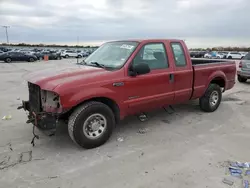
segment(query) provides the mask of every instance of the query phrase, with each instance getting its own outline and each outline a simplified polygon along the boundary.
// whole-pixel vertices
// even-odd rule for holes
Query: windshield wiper
[[[84,61],[86,60],[82,60],[82,61],[77,64],[89,66],[93,66],[98,67],[105,69],[114,69],[111,67],[106,66],[103,64],[101,64],[97,62],[92,62],[88,63]]]
[[[102,68],[106,68],[105,65],[101,64],[97,62],[90,62],[90,64],[95,65],[98,67]]]

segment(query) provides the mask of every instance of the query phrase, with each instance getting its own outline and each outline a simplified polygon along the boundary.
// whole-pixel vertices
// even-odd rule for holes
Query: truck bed
[[[203,95],[203,94],[208,87],[207,83],[208,84],[213,77],[214,80],[213,74],[217,72],[220,73],[224,73],[224,76],[219,77],[216,79],[224,79],[225,81],[225,86],[224,90],[228,90],[228,89],[232,88],[235,82],[235,74],[236,68],[235,61],[222,60],[218,59],[219,60],[209,59],[191,59],[193,67],[193,90],[192,99],[195,99]],[[221,85],[223,85],[224,84],[222,80]]]
[[[223,63],[228,62],[228,60],[214,59],[206,59],[198,58],[200,59],[196,58],[192,58],[191,57],[192,65],[199,65],[206,64],[219,63]]]

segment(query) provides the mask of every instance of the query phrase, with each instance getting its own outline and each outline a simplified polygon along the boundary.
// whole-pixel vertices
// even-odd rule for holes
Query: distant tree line
[[[69,47],[82,48],[96,48],[100,46],[91,46],[75,45],[66,45],[50,44],[32,44],[22,43],[14,44],[0,43],[0,46],[11,46],[16,47],[14,46],[19,47],[17,46],[26,47],[67,47],[65,48]]]
[[[215,47],[211,48],[194,48],[188,49],[191,51],[239,51],[246,52],[250,52],[250,47]]]

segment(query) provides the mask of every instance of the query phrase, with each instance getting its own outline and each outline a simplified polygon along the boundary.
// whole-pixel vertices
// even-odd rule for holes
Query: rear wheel
[[[112,133],[113,129],[115,125],[115,120],[114,115],[111,109],[106,105],[100,102],[90,101],[76,108],[69,118],[68,125],[68,131],[71,138],[74,142],[84,148],[88,149],[97,147],[105,143],[110,137]]]
[[[5,62],[9,63],[13,60],[11,58],[7,58],[6,57]]]
[[[34,58],[29,58],[29,62],[34,62]]]
[[[210,84],[207,90],[203,96],[199,99],[200,109],[206,112],[214,112],[219,106],[221,102],[222,96],[222,92],[220,86],[216,84]]]
[[[65,55],[65,58],[68,58],[69,56],[70,55]]]
[[[232,56],[229,56],[228,59],[232,59]]]
[[[237,78],[238,76],[238,81],[241,83],[243,83],[247,81],[247,78],[241,77],[243,76],[238,75]]]

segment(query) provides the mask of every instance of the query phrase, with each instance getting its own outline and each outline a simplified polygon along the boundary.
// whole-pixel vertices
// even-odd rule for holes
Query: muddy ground
[[[228,186],[222,183],[225,174],[224,162],[228,160],[249,161],[250,152],[249,148],[250,132],[250,82],[243,84],[237,82],[234,88],[224,94],[222,104],[215,113],[205,113],[200,111],[196,100],[185,104],[174,106],[175,112],[169,114],[163,110],[154,111],[150,113],[150,119],[146,122],[141,122],[135,117],[130,117],[121,122],[117,127],[111,139],[104,145],[98,148],[90,150],[85,150],[78,147],[71,141],[68,135],[66,126],[60,126],[55,137],[47,137],[40,133],[40,139],[36,141],[35,148],[30,144],[32,137],[32,126],[26,123],[26,112],[16,110],[22,99],[27,99],[28,95],[26,84],[23,78],[27,73],[37,70],[65,66],[76,62],[72,59],[67,60],[31,63],[14,63],[10,64],[0,63],[0,116],[11,114],[12,120],[0,120],[0,187],[39,188],[95,188],[99,187],[106,188],[171,188],[223,188]],[[239,181],[235,181],[234,187],[239,187]]]

